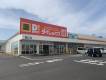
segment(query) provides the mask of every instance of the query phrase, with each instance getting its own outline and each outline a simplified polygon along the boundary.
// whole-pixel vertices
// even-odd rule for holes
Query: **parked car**
[[[93,57],[102,57],[101,49],[99,48],[89,48],[87,51],[87,55]]]
[[[105,54],[106,54],[106,48],[103,48],[102,53]]]
[[[78,47],[77,49],[77,53],[80,54],[85,54],[87,51],[87,49],[83,47]]]
[[[106,54],[106,49],[104,49],[104,53]]]

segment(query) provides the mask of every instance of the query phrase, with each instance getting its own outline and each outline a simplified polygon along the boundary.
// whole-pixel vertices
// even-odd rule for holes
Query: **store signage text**
[[[48,24],[34,21],[29,20],[25,19],[21,19],[20,24],[21,22],[20,29],[20,33],[22,34],[26,34],[24,33],[28,34],[41,35],[55,37],[67,37],[67,29],[64,27],[60,27]]]

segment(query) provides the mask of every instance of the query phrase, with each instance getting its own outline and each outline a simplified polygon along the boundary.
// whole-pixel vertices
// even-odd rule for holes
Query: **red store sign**
[[[26,19],[22,18],[20,20],[20,34],[28,34],[39,35],[46,36],[57,37],[66,38],[67,36],[67,28],[63,27],[50,24],[40,22]]]

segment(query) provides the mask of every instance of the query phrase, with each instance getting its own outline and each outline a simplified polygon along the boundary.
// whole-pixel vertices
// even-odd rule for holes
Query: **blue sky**
[[[32,0],[28,1],[24,0],[8,0],[10,1],[4,0],[0,0],[0,40],[4,40],[9,38],[9,37],[13,35],[18,31],[19,31],[19,21],[20,17],[22,17],[35,20],[41,21],[49,23],[67,27],[69,32],[75,33],[86,34],[90,34],[88,35],[94,34],[98,36],[102,36],[106,37],[106,0]]]

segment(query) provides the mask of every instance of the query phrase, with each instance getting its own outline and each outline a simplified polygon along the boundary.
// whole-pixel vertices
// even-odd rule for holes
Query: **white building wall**
[[[17,35],[16,35],[8,40],[5,45],[5,52],[8,53],[12,54],[12,48],[11,50],[12,44],[12,43],[17,42],[18,42],[18,55],[22,54],[21,53],[21,45],[20,40],[25,39],[23,40],[27,40],[26,37],[26,35],[28,39],[33,40],[38,40],[39,42],[39,40],[43,41],[47,41],[60,42],[73,43],[78,43],[87,44],[85,45],[89,44],[96,45],[101,44],[101,46],[104,45],[105,47],[106,43],[106,42],[101,42],[97,41],[99,42],[95,41],[81,40],[76,39],[62,38],[51,37],[45,36],[34,35],[22,34],[23,35],[19,34]],[[39,49],[38,46],[37,49]],[[38,51],[37,53],[39,53]],[[38,45],[39,45],[39,44],[38,43]]]
[[[30,36],[32,40],[39,40],[48,41],[61,42],[65,42],[72,43],[76,43],[89,44],[97,44],[106,45],[106,40],[105,42],[100,40],[101,41],[93,41],[85,40],[75,39],[67,38],[63,38],[51,37],[45,36],[33,35],[29,35],[23,34],[23,39],[25,39],[25,35],[26,36],[30,38]]]
[[[76,43],[77,41],[77,39],[62,38],[52,37],[45,36],[33,35],[29,35],[23,34],[23,38],[24,40],[26,36],[30,38],[31,36],[32,40],[36,40],[47,41],[60,42],[71,42]]]
[[[18,42],[18,55],[19,53],[19,42],[21,38],[22,40],[22,35],[16,35],[16,36],[7,41],[5,45],[5,52],[9,54],[13,53],[12,52],[11,49],[12,51],[11,46],[12,48],[12,43],[17,42]]]

